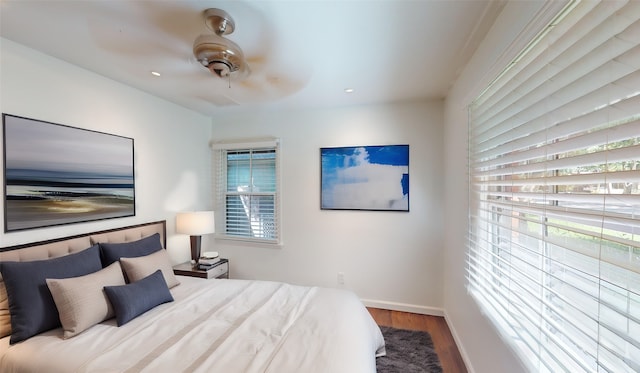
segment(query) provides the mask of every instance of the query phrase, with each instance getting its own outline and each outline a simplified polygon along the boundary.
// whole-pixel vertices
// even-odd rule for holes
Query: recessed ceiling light
[[[151,71],[151,74],[157,77],[161,76],[161,75],[160,73],[155,71]]]
[[[346,93],[353,93],[354,91],[354,89],[352,88],[347,88],[343,91]]]

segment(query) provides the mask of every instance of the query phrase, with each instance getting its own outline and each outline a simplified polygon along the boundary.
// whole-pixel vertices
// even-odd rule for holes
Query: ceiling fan
[[[279,37],[258,8],[249,6],[244,2],[229,2],[230,10],[215,8],[199,8],[200,2],[189,1],[140,2],[90,2],[100,16],[88,22],[89,34],[97,47],[116,57],[122,65],[121,71],[128,71],[133,75],[143,66],[162,72],[163,80],[153,82],[155,87],[165,84],[169,96],[179,92],[185,101],[197,101],[196,105],[220,107],[272,102],[294,94],[306,85],[311,75],[308,65],[299,63],[299,58],[291,59],[282,51],[290,48],[290,44],[279,44]],[[237,19],[249,27],[239,30],[229,12],[237,13]],[[234,32],[236,43],[227,37]]]
[[[205,24],[214,33],[201,34],[195,40],[193,46],[193,53],[196,60],[218,77],[233,80],[243,79],[249,75],[250,69],[242,50],[237,44],[222,36],[233,33],[235,26],[235,22],[228,13],[223,10],[216,8],[209,8],[204,11]]]

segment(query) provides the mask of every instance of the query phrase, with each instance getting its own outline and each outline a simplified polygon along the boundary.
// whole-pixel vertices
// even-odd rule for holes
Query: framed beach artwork
[[[135,215],[134,160],[134,141],[130,138],[32,119],[7,114],[3,114],[4,164],[4,220],[6,232]]]
[[[361,210],[384,211],[409,211],[409,145],[383,145],[379,146],[361,146],[320,148],[321,170],[321,209],[332,210]]]

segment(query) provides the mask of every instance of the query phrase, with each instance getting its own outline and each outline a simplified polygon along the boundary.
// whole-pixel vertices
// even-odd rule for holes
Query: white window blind
[[[278,150],[277,141],[270,144],[257,143],[245,144],[253,147],[244,147],[240,144],[216,144],[214,148],[216,175],[216,192],[217,210],[224,212],[223,222],[224,226],[223,234],[229,238],[233,238],[272,243],[279,243],[279,189]]]
[[[640,1],[574,1],[562,12],[471,105],[469,129],[470,206],[467,274],[469,291],[532,371],[551,372],[569,371],[640,372]]]

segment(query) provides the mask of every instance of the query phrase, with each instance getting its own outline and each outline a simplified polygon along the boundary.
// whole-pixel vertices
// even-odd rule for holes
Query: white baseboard
[[[367,307],[378,308],[390,310],[406,312],[443,317],[444,315],[444,310],[440,308],[422,306],[402,303],[383,301],[372,300],[362,299],[363,304]]]
[[[455,328],[448,318],[446,310],[444,312],[444,318],[447,324],[457,347],[465,365],[469,373],[475,373],[475,371],[461,341]]]

